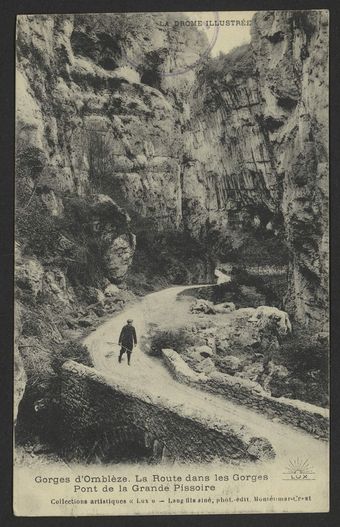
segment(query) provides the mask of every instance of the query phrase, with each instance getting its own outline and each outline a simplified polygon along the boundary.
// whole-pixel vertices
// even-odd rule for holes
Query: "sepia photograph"
[[[18,516],[96,516],[329,512],[329,10],[307,10],[22,14],[16,18],[15,235],[14,452],[14,513]]]

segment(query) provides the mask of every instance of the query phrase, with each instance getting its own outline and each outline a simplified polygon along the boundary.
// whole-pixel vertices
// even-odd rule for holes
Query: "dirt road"
[[[277,455],[274,464],[283,467],[291,460],[309,459],[316,471],[318,467],[324,471],[328,463],[328,443],[313,438],[309,434],[288,425],[272,421],[267,417],[244,407],[231,402],[221,396],[207,393],[186,385],[181,384],[172,377],[159,358],[151,357],[142,352],[138,346],[133,352],[131,366],[127,366],[126,357],[120,365],[118,362],[119,346],[112,343],[118,343],[119,333],[127,318],[133,318],[139,341],[146,332],[146,326],[149,321],[166,325],[170,321],[178,321],[182,323],[187,312],[186,300],[176,301],[176,295],[186,287],[178,286],[147,295],[142,300],[105,323],[86,338],[84,342],[88,347],[96,369],[110,375],[118,381],[123,380],[128,383],[131,389],[141,389],[154,397],[165,396],[172,401],[173,406],[185,405],[200,413],[211,416],[220,421],[237,423],[250,429],[254,435],[267,437],[271,442]]]

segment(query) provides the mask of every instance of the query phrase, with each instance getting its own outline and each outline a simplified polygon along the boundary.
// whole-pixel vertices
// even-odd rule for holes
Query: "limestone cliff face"
[[[170,32],[162,26],[170,16],[132,15],[80,16],[34,16],[20,17],[18,24],[17,127],[18,141],[34,145],[45,152],[47,159],[39,184],[44,190],[44,202],[57,214],[61,210],[60,193],[68,191],[86,195],[91,185],[108,191],[136,213],[152,218],[157,226],[179,227],[181,220],[180,149],[180,109],[174,98],[174,91],[183,94],[195,77],[191,70],[181,76],[167,77],[162,74],[181,67],[181,55],[186,51],[185,32],[182,31],[183,41],[170,45]],[[196,44],[200,50],[203,38],[198,32]]]
[[[184,217],[189,229],[199,233],[204,224],[226,233],[236,225],[242,226],[249,214],[269,229],[283,228],[283,237],[290,251],[288,293],[285,301],[287,309],[299,322],[321,328],[327,324],[328,223],[328,15],[325,11],[304,12],[268,12],[256,14],[253,21],[251,45],[234,50],[228,56],[212,60],[198,77],[191,102],[192,113],[186,131],[187,162],[184,169],[183,192],[186,202]]]
[[[254,19],[251,44],[235,50],[225,57],[201,62],[198,67],[181,72],[186,64],[197,61],[206,47],[205,37],[201,33],[173,27],[172,14],[120,15],[21,16],[18,20],[17,130],[18,150],[39,152],[31,163],[40,163],[39,173],[31,178],[31,188],[38,190],[43,205],[56,217],[63,216],[65,195],[74,193],[89,199],[96,206],[98,195],[108,195],[115,205],[136,219],[148,219],[155,229],[187,230],[196,238],[209,243],[212,231],[223,242],[227,234],[238,228],[245,228],[250,218],[273,232],[282,231],[290,250],[289,285],[287,308],[300,322],[323,324],[322,316],[327,300],[327,50],[328,19],[326,11],[258,13]],[[97,231],[108,249],[104,256],[110,270],[110,280],[124,280],[135,250],[135,238],[127,215],[117,231],[113,224]]]
[[[311,11],[307,12],[274,12],[258,15],[254,19],[252,43],[264,110],[263,120],[273,124],[268,131],[277,180],[282,186],[282,197],[280,206],[284,220],[285,235],[291,254],[289,265],[289,288],[286,301],[288,309],[303,323],[321,327],[326,323],[328,280],[328,23],[328,11]]]
[[[186,133],[186,145],[188,158],[183,179],[184,191],[187,201],[187,219],[188,229],[202,225],[202,216],[208,225],[226,232],[242,224],[247,211],[254,216],[262,209],[266,211],[266,224],[278,212],[279,190],[270,144],[262,123],[263,107],[259,85],[254,74],[254,60],[251,48],[246,45],[231,52],[228,56],[212,60],[200,73],[192,96],[191,105],[193,109]]]

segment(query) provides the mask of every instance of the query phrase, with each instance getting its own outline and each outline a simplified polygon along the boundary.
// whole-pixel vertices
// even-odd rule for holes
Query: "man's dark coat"
[[[127,324],[122,328],[119,339],[119,344],[125,348],[132,350],[134,344],[137,344],[137,340],[135,328],[131,324]]]

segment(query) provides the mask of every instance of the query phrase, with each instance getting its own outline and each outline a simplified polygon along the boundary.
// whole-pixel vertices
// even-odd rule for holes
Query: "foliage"
[[[228,113],[228,108],[225,99],[224,92],[230,90],[234,90],[236,85],[240,80],[244,80],[254,75],[254,70],[253,57],[248,44],[233,48],[227,55],[221,54],[217,57],[206,62],[201,69],[198,76],[198,88],[197,93],[202,91],[205,95],[204,100],[204,105],[205,111],[212,109],[220,108]]]
[[[59,220],[60,230],[70,243],[70,250],[63,253],[63,260],[67,267],[67,275],[73,284],[97,285],[108,273],[105,255],[109,243],[102,235],[106,230],[110,232],[110,238],[117,236],[127,229],[127,221],[126,216],[120,208],[111,202],[98,205],[78,196],[71,195],[64,198],[64,216]],[[94,225],[99,222],[99,226],[96,231]]]
[[[279,396],[283,395],[302,400],[314,404],[322,406],[327,406],[328,402],[328,372],[329,350],[328,340],[322,335],[313,333],[310,329],[303,327],[298,327],[281,344],[278,358],[280,363],[287,367],[290,373],[289,377],[282,380],[273,378],[270,387],[274,395]]]
[[[195,344],[195,340],[193,334],[189,332],[186,328],[176,328],[174,329],[157,329],[152,333],[149,354],[153,356],[161,356],[162,349],[170,348],[173,349],[179,353],[183,352],[186,348]]]
[[[287,264],[288,260],[288,251],[280,236],[276,236],[270,231],[265,231],[262,229],[256,229],[249,224],[246,223],[240,245],[234,248],[228,255],[228,261],[233,262],[236,266],[240,261],[244,265],[256,266],[261,265],[282,266]]]
[[[226,55],[222,53],[217,57],[205,63],[204,66],[199,73],[199,78],[200,86],[203,82],[207,85],[214,86],[227,86],[228,84],[226,78],[228,73],[232,74],[234,78],[245,78],[253,75],[253,67],[252,56],[249,50],[249,44],[240,46],[233,49]]]
[[[16,162],[17,176],[22,177],[26,177],[28,176],[34,179],[39,175],[40,175],[44,167],[45,160],[45,156],[43,152],[38,148],[32,145],[28,146],[25,145],[17,148]]]
[[[36,191],[29,186],[27,178],[18,179],[16,189],[16,238],[23,246],[27,254],[34,254],[39,257],[43,258],[49,258],[56,254],[59,235],[59,229],[55,220],[44,206]]]
[[[74,341],[70,341],[63,344],[63,345],[54,356],[53,361],[53,366],[55,370],[59,371],[63,363],[68,360],[72,360],[80,363],[90,367],[94,366],[89,352],[87,347],[79,342]]]
[[[286,365],[297,374],[302,375],[309,371],[318,370],[327,376],[328,368],[328,359],[329,347],[327,339],[322,336],[315,334],[307,328],[300,327],[293,332],[282,345],[280,349],[280,354],[285,360]]]
[[[234,266],[231,273],[232,279],[239,287],[243,285],[255,288],[257,292],[261,294],[265,297],[267,306],[268,305],[281,308],[283,307],[283,300],[287,285],[287,280],[285,276],[277,275],[261,276],[248,272],[242,267]]]

